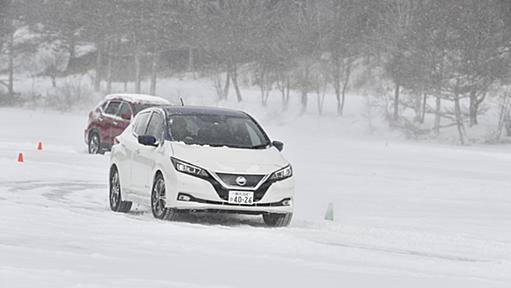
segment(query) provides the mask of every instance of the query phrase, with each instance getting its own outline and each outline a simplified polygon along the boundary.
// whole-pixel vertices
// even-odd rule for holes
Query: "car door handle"
[[[113,120],[113,125],[116,125],[117,127],[118,123],[119,122],[114,121]]]

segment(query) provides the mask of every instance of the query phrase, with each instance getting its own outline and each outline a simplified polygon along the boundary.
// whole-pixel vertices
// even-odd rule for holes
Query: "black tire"
[[[272,227],[284,227],[289,225],[291,221],[293,215],[292,213],[282,214],[270,213],[268,214],[263,214],[263,218],[265,225]]]
[[[122,201],[122,197],[120,181],[119,174],[117,169],[115,166],[111,168],[109,186],[109,197],[110,207],[112,211],[126,213],[130,211],[133,202],[126,201]]]
[[[165,181],[163,177],[160,173],[157,173],[155,177],[153,182],[153,186],[151,194],[151,209],[154,217],[158,219],[165,220],[174,220],[177,218],[178,214],[175,209],[167,208],[165,207],[166,203],[166,194]]]
[[[101,141],[99,135],[96,133],[94,132],[90,134],[88,144],[88,150],[89,154],[103,154],[103,151],[101,147]]]

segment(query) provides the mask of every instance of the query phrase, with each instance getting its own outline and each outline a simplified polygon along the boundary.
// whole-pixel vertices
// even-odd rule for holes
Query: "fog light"
[[[190,201],[191,199],[192,198],[188,195],[184,194],[179,194],[178,196],[178,200],[181,201]]]
[[[292,204],[292,200],[290,199],[286,199],[282,201],[282,205],[285,206],[291,206]]]

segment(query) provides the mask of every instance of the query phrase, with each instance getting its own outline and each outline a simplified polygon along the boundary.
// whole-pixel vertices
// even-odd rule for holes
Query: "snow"
[[[166,105],[171,104],[168,100],[158,97],[149,95],[141,94],[137,94],[123,93],[121,94],[111,94],[106,96],[105,99],[109,100],[114,99],[124,99],[131,102],[138,103],[149,103]]]
[[[344,125],[325,125],[333,119],[316,120],[307,115],[288,121],[258,114],[258,118],[273,138],[285,142],[284,155],[293,164],[296,180],[295,216],[289,228],[265,228],[258,216],[206,215],[188,216],[178,222],[156,221],[147,207],[139,206],[130,214],[112,213],[108,206],[108,155],[87,155],[82,133],[87,119],[87,112],[64,113],[0,108],[0,287],[312,287],[508,287],[511,282],[511,185],[511,151],[508,146],[481,146],[465,147],[405,142],[373,137],[357,137],[345,131]],[[322,220],[329,203],[333,203],[335,222]],[[24,153],[25,163],[15,163],[19,151]],[[36,150],[38,140],[43,142],[43,151]]]

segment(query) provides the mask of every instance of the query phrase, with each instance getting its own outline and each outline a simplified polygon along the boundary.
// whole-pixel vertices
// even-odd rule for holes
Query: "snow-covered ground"
[[[258,217],[207,215],[186,218],[179,222],[157,221],[144,206],[129,214],[112,213],[108,208],[107,187],[108,156],[88,156],[82,138],[87,112],[63,113],[2,108],[0,112],[0,287],[328,287],[511,287],[511,151],[508,146],[482,147],[466,147],[430,145],[353,137],[346,138],[341,127],[307,116],[283,123],[259,116],[271,136],[286,143],[284,154],[294,165],[297,185],[295,216],[289,228],[265,228]],[[322,220],[329,202],[334,204],[335,222]],[[24,152],[25,164],[16,163],[18,152]],[[36,151],[37,141],[43,141],[44,151]]]

